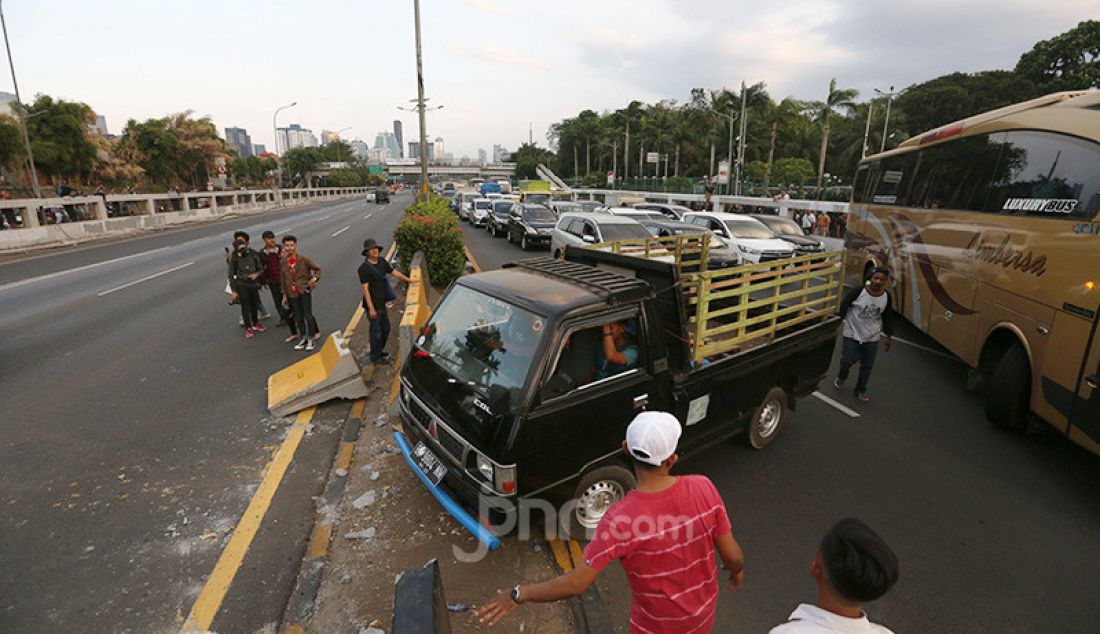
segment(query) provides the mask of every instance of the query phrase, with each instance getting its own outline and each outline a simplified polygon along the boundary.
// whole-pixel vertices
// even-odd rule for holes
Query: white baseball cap
[[[628,451],[635,459],[650,465],[659,466],[675,452],[682,429],[680,423],[672,414],[665,412],[653,412],[647,411],[637,415],[629,425],[626,432],[626,443]]]

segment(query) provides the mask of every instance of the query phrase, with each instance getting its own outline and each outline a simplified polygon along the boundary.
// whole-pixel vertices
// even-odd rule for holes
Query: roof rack
[[[504,268],[519,268],[586,287],[604,299],[612,303],[635,301],[651,297],[655,291],[647,282],[602,269],[569,261],[544,258],[531,259],[505,264]]]

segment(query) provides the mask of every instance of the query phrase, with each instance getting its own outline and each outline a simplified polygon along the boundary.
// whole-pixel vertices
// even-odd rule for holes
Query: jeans
[[[847,380],[851,367],[858,361],[860,365],[856,386],[854,391],[857,395],[866,393],[869,379],[871,374],[877,353],[878,341],[862,343],[849,337],[843,337],[840,365],[838,379],[841,383]]]
[[[246,328],[250,328],[259,323],[258,315],[259,297],[259,287],[242,284],[237,284],[236,290],[238,294],[243,321]]]
[[[288,307],[282,304],[282,291],[280,283],[270,283],[266,285],[270,292],[281,320],[287,322],[290,328],[291,335],[297,334],[296,326]]]
[[[370,338],[370,360],[374,362],[382,361],[382,354],[390,333],[390,324],[388,315],[384,308],[375,312],[377,317],[369,320],[370,324],[369,332]]]
[[[290,302],[294,318],[297,323],[297,332],[304,338],[318,333],[317,323],[312,313],[312,297],[310,293],[300,293],[298,297],[288,298]]]

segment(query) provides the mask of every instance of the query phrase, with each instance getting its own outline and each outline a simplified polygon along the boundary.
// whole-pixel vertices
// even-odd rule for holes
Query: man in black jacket
[[[843,320],[843,334],[840,367],[833,386],[838,390],[842,389],[852,367],[858,360],[860,368],[854,392],[859,401],[867,402],[871,399],[867,394],[868,383],[877,353],[878,344],[881,339],[885,350],[890,350],[892,343],[892,299],[886,288],[890,275],[889,269],[880,267],[874,269],[863,287],[858,287],[847,294],[842,301],[839,313]]]
[[[228,260],[228,273],[233,299],[239,300],[245,329],[245,337],[252,338],[255,332],[263,332],[267,329],[260,324],[258,315],[260,281],[265,269],[263,260],[256,251],[249,248],[247,241],[238,237],[234,242],[234,249]]]

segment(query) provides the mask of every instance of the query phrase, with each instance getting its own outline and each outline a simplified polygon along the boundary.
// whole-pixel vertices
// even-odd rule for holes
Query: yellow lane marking
[[[342,442],[340,443],[335,463],[335,468],[338,469],[348,470],[354,449],[354,443],[350,442]]]
[[[574,567],[578,567],[583,563],[584,559],[583,553],[579,543],[574,539],[570,539],[568,543],[570,551],[572,555],[572,562]]]
[[[464,243],[464,248],[467,258],[471,264],[473,268],[475,273],[481,272],[481,269],[469,248]]]
[[[301,626],[296,624],[292,624],[287,626],[284,631],[284,634],[305,634],[305,630]]]
[[[554,554],[556,562],[563,572],[568,573],[574,569],[567,549],[564,543],[561,539],[555,538],[550,541],[550,545]]]
[[[355,402],[352,407],[349,414],[350,418],[362,419],[364,410],[365,410],[366,400],[364,399],[360,399]]]
[[[306,559],[316,559],[325,556],[330,541],[333,525],[329,524],[316,524],[313,530],[307,549]]]
[[[194,604],[180,632],[209,631],[212,622],[254,538],[315,412],[315,407],[310,407],[298,413],[285,439],[269,464],[257,490],[237,525],[229,542],[223,551]]]

